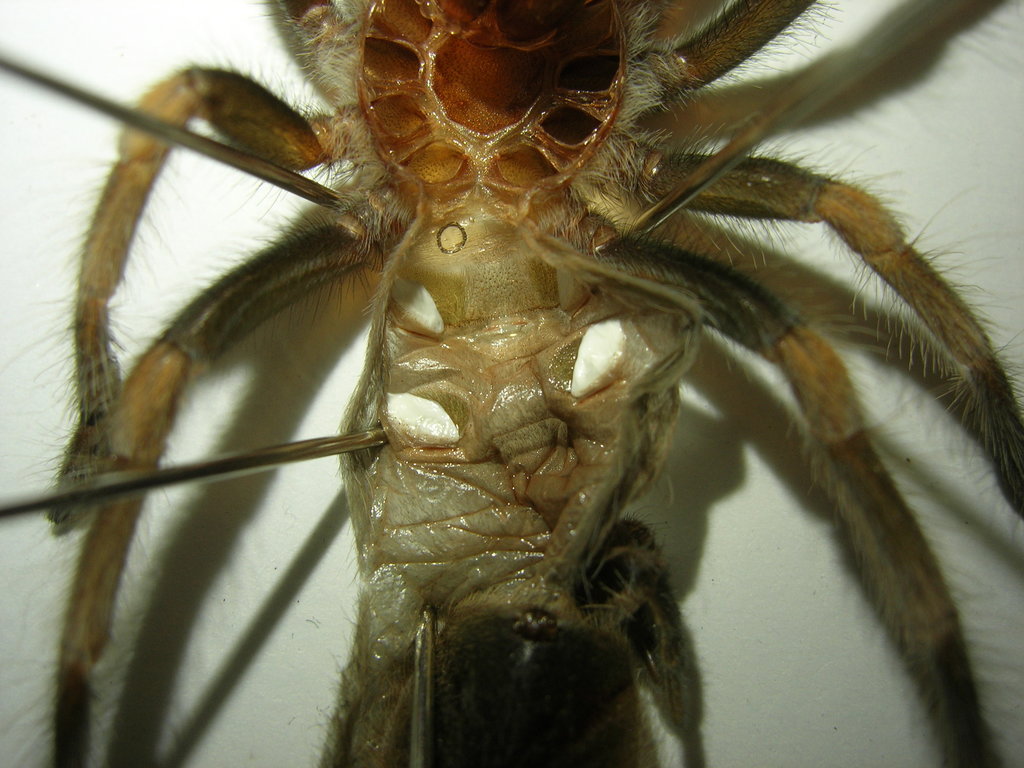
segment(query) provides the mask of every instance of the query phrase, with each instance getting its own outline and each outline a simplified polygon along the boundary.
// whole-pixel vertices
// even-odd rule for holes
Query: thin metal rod
[[[327,207],[340,207],[343,201],[337,192],[306,177],[261,158],[180,127],[162,121],[136,109],[126,107],[95,93],[55,78],[29,66],[14,61],[0,54],[0,70],[29,81],[150,135],[168,144],[184,147],[267,182],[316,204]]]
[[[434,609],[428,605],[423,611],[415,638],[414,647],[413,700],[410,728],[410,751],[409,768],[434,768],[433,680],[434,644],[436,625]]]
[[[725,145],[692,171],[666,196],[644,211],[634,220],[632,228],[637,233],[648,234],[663,224],[730,169],[743,160],[753,148],[775,133],[791,126],[856,85],[956,14],[963,12],[964,3],[947,0],[916,0],[901,7],[874,26],[870,32],[855,43],[822,58],[810,65],[793,79],[784,90],[767,102]]]
[[[331,456],[383,445],[388,441],[382,429],[376,428],[365,432],[342,436],[311,439],[273,446],[246,453],[200,462],[156,469],[152,471],[112,473],[98,476],[91,481],[62,490],[0,505],[0,518],[33,511],[58,507],[87,505],[140,494],[153,489],[187,482],[214,481],[267,471],[281,465]]]

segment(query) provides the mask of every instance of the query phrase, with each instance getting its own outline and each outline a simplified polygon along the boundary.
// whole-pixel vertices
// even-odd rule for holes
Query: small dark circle
[[[436,234],[436,240],[438,247],[443,253],[448,254],[456,253],[464,247],[468,238],[465,228],[460,223],[452,222],[441,227]]]

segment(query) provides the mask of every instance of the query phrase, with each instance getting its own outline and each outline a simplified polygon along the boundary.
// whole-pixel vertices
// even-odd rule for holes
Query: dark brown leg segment
[[[676,46],[674,50],[649,54],[649,59],[658,72],[660,80],[669,94],[698,89],[717,79],[748,59],[776,37],[810,6],[814,5],[815,0],[736,0],[719,17],[693,37]]]
[[[342,283],[370,264],[353,236],[340,228],[327,227],[292,237],[224,277],[194,301],[177,318],[166,333],[145,353],[125,382],[123,390],[111,410],[107,426],[108,466],[118,470],[144,470],[156,467],[185,386],[199,370],[276,312],[318,289]],[[81,554],[61,643],[56,720],[56,766],[80,766],[87,753],[90,672],[102,653],[108,638],[114,600],[142,501],[135,499],[118,502],[97,511]]]
[[[625,271],[682,288],[695,295],[705,309],[707,325],[776,364],[787,378],[805,421],[812,460],[835,504],[839,522],[854,553],[867,589],[902,653],[929,706],[942,739],[948,766],[963,768],[991,765],[992,757],[956,609],[935,558],[913,516],[866,435],[854,390],[840,358],[828,343],[803,324],[797,314],[763,288],[721,264],[670,247],[624,240],[608,245],[601,255]]]
[[[578,587],[577,601],[584,611],[617,615],[639,664],[644,668],[654,701],[662,716],[681,738],[688,755],[687,764],[703,764],[704,757],[700,731],[702,704],[699,673],[686,629],[679,611],[678,600],[669,583],[669,567],[650,530],[638,521],[628,519],[617,521],[594,559],[593,565]]]
[[[112,350],[107,306],[122,277],[128,251],[147,197],[170,149],[158,140],[129,129],[123,134],[119,148],[120,158],[109,175],[85,243],[81,261],[75,319],[76,382],[79,419],[60,472],[61,481],[76,482],[104,470],[110,453],[106,429],[107,415],[121,388],[119,367]],[[325,160],[323,149],[308,122],[271,94],[238,74],[216,70],[190,69],[159,84],[143,97],[138,109],[178,127],[197,117],[208,121],[236,146],[291,170],[306,169]],[[54,522],[64,521],[66,513],[53,515]]]
[[[987,335],[974,314],[936,270],[911,246],[897,221],[875,198],[856,188],[778,161],[751,157],[741,163],[693,201],[689,209],[733,216],[827,224],[909,306],[929,332],[942,359],[954,372],[959,397],[964,399],[967,415],[996,466],[1006,494],[1018,513],[1024,516],[1024,424],[1016,396]],[[704,156],[683,156],[667,162],[650,193],[655,197],[665,193],[702,160]]]

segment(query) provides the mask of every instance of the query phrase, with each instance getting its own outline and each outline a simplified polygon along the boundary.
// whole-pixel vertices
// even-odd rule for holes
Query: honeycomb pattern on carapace
[[[621,29],[612,0],[377,0],[370,7],[362,54],[361,100],[383,156],[416,176],[433,199],[451,201],[480,183],[509,201],[538,186],[556,187],[592,154],[611,126],[619,105],[623,64]]]

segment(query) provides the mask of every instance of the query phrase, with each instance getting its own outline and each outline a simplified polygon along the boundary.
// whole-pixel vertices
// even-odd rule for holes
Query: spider
[[[739,571],[738,567],[746,564],[737,562],[733,559],[719,565],[714,537],[725,532],[722,529],[730,527],[725,519],[720,519],[718,511],[710,517],[711,534],[701,558],[700,574],[702,585],[690,588],[693,591],[682,595],[690,597],[685,606],[688,624],[694,629],[705,682],[705,703],[708,752],[712,764],[747,764],[756,756],[760,765],[770,761],[764,759],[766,749],[777,749],[773,754],[779,765],[792,765],[794,755],[798,755],[801,763],[806,759],[806,764],[822,764],[822,759],[814,759],[804,746],[805,737],[808,741],[817,736],[829,736],[822,748],[828,764],[894,763],[895,751],[890,740],[877,735],[882,726],[890,726],[895,718],[907,725],[902,732],[890,737],[892,740],[910,738],[909,730],[923,731],[921,742],[926,745],[931,739],[927,729],[920,727],[922,725],[904,714],[910,707],[906,700],[912,700],[913,695],[910,684],[900,684],[903,674],[899,662],[893,662],[890,658],[879,658],[883,651],[879,646],[885,646],[878,638],[882,635],[868,611],[861,604],[855,590],[848,586],[853,581],[847,568],[842,563],[842,557],[827,548],[827,526],[813,523],[809,539],[800,545],[790,535],[782,534],[788,554],[784,557],[786,570],[806,565],[811,575],[786,581],[794,591],[799,589],[798,606],[785,622],[778,616],[764,617],[764,621],[776,620],[778,624],[766,624],[766,629],[759,630],[739,621],[731,630],[723,630],[723,634],[704,639],[705,625],[717,613],[714,605],[705,609],[704,604],[729,605],[729,612],[735,611],[739,614],[750,612],[759,608],[769,600],[774,604],[776,591],[769,590],[768,594],[760,592],[750,595],[745,608],[734,608],[737,593],[752,591],[770,572],[765,569],[770,567],[751,563],[752,571]],[[280,633],[287,635],[300,631],[295,629],[297,623],[311,644],[323,651],[323,664],[328,669],[324,670],[322,667],[313,676],[317,679],[314,685],[319,686],[324,695],[308,697],[314,702],[300,716],[306,717],[315,727],[291,728],[283,736],[275,727],[265,735],[269,743],[264,747],[247,747],[258,757],[259,764],[279,764],[305,750],[319,750],[317,743],[322,739],[322,727],[316,727],[316,725],[321,725],[326,718],[324,711],[332,700],[335,683],[330,679],[335,667],[345,659],[344,647],[336,639],[345,632],[345,617],[335,618],[333,628],[330,625],[325,626],[328,614],[337,617],[338,607],[345,600],[333,589],[336,582],[345,582],[346,584],[351,581],[350,571],[341,571],[343,564],[321,566],[327,573],[322,576],[330,580],[331,588],[327,603],[329,607],[317,608],[301,608],[282,619],[282,625],[285,629]],[[872,689],[859,701],[866,702],[864,705],[857,705],[855,714],[846,710],[844,719],[845,701],[842,695],[838,696],[836,715],[829,720],[829,728],[808,728],[806,722],[809,717],[820,717],[821,705],[816,697],[821,695],[819,690],[814,690],[813,693],[809,694],[806,689],[799,689],[786,697],[786,711],[795,708],[801,700],[814,702],[811,707],[799,710],[802,715],[787,712],[781,713],[769,703],[778,700],[777,698],[786,695],[773,687],[780,682],[778,678],[793,674],[792,669],[801,669],[801,676],[805,670],[814,670],[824,664],[830,669],[854,654],[847,642],[852,643],[863,636],[875,654],[870,660],[861,662],[860,658],[847,673],[849,677],[845,682],[836,683],[837,678],[830,674],[822,678],[815,678],[816,682],[811,684],[812,689],[818,685],[833,686],[833,693],[847,691],[866,674],[868,669],[874,670],[878,666],[885,670],[880,676],[880,683],[891,684],[895,681],[895,692],[884,694]],[[879,147],[878,155],[883,155],[876,158],[874,150],[881,141],[871,132],[890,130],[887,120],[882,116],[871,118],[871,124],[866,127],[857,125],[863,130],[856,145],[861,149],[852,151],[849,156],[843,154],[839,162],[856,169],[868,177],[882,176],[882,187],[888,182],[886,174],[896,167],[900,171],[900,186],[916,185],[918,176],[925,174],[925,178],[934,179],[934,155],[927,156],[921,162],[923,167],[914,171],[908,170],[910,162],[898,148],[891,157],[884,157],[887,148]],[[217,627],[218,634],[225,630],[225,624],[233,629],[241,623],[233,616],[233,606],[230,613],[216,612],[217,600],[228,600],[233,602],[239,600],[239,593],[247,593],[257,602],[260,588],[255,582],[264,580],[274,568],[285,570],[288,556],[268,555],[264,550],[265,545],[244,541],[238,546],[252,545],[256,552],[250,555],[247,564],[242,566],[242,574],[226,578],[229,583],[216,582],[210,589],[209,599],[214,604],[211,617],[207,621]],[[787,514],[788,510],[794,504],[793,495],[799,498],[807,482],[799,481],[795,483],[799,486],[795,491],[793,488],[780,490],[777,486],[769,491],[746,489],[742,498],[730,498],[727,510],[736,510],[735,513],[727,512],[736,521],[734,524],[742,528],[741,541],[747,543],[739,546],[743,550],[766,533],[753,534],[748,526],[761,523],[761,520],[751,520],[751,510],[758,510],[757,518],[763,518],[763,525],[777,527],[783,523],[784,518],[793,518],[795,515]],[[246,715],[241,703],[239,709],[227,711],[241,713],[234,716],[241,725],[242,737],[247,740],[253,737],[252,724],[257,721],[260,725],[273,719],[273,715],[268,713],[267,690],[278,690],[283,681],[296,674],[294,667],[290,667],[287,672],[277,672],[276,674],[267,669],[275,667],[280,655],[286,654],[300,645],[289,642],[288,638],[281,639],[287,650],[273,656],[275,660],[264,663],[264,656],[255,657],[257,662],[252,665],[254,674],[271,678],[258,687],[254,683],[255,693],[246,688],[238,691],[238,698],[245,699],[248,693],[249,700],[257,700],[255,715]],[[729,714],[721,715],[722,709],[716,706],[716,698],[726,694],[730,686],[725,681],[732,679],[730,675],[736,674],[731,668],[750,657],[750,636],[756,637],[758,643],[760,643],[762,637],[772,636],[770,652],[779,659],[778,673],[761,679],[764,682],[752,682],[749,676],[739,684],[744,686],[741,695],[731,700],[725,699],[724,712]],[[832,642],[823,640],[820,652],[838,656],[838,659],[830,658],[827,662],[809,663],[803,653],[795,660],[792,655],[792,641],[786,630],[789,621],[806,622],[808,624],[828,624],[828,630],[843,637],[843,650],[838,652]],[[947,507],[952,507],[955,516],[962,507],[968,507],[973,511],[975,499],[985,499],[978,501],[976,509],[987,511],[993,507],[998,512],[1003,505],[991,488],[991,483],[984,479],[979,459],[967,459],[968,473],[974,472],[965,480],[971,490],[967,491],[966,502],[946,501]],[[268,506],[275,511],[266,515],[273,519],[270,522],[274,529],[273,538],[285,538],[285,533],[281,531],[283,510],[284,519],[290,522],[295,517],[308,518],[305,492],[285,492],[284,499],[267,499]],[[228,735],[223,742],[214,732],[204,732],[200,750],[190,756],[198,764],[237,762],[238,747]],[[847,585],[839,588],[837,599],[844,607],[823,611],[820,620],[807,619],[807,600],[809,599],[805,586],[811,580],[823,590],[826,584]],[[929,439],[934,439],[934,430],[942,430],[943,435],[953,435],[946,438],[946,446],[954,446],[948,450],[952,451],[952,458],[948,452],[938,457],[933,456],[932,451],[926,451],[925,460],[941,462],[939,465],[960,473],[959,467],[964,466],[963,449],[959,447],[955,429],[949,426],[949,420],[940,416],[937,426],[930,427],[926,434]],[[918,219],[908,219],[909,229],[911,232],[921,229],[926,222],[943,205],[955,206],[962,189],[966,184],[962,178],[957,177],[952,185],[945,187],[947,192],[920,204]],[[981,567],[972,560],[966,588],[968,599],[979,597],[983,600],[992,598],[988,593],[994,583],[1001,587],[1006,586],[1006,574],[1003,572],[1000,580],[998,571],[999,566],[1006,568],[1006,557],[997,557],[994,566],[997,572],[991,578],[974,575],[975,568]],[[48,321],[43,323],[43,344],[29,345],[22,339],[14,341],[16,363],[26,356],[22,350],[31,349],[45,353],[58,350],[58,344],[52,341],[54,334],[60,329],[60,321],[55,319],[55,310]],[[983,241],[986,239],[977,237],[973,230],[962,235],[957,229],[950,238],[972,259],[971,273],[964,273],[964,282],[982,282],[973,265],[979,248],[991,247],[991,244]],[[190,670],[201,689],[218,664],[204,657],[209,652],[204,649],[190,650],[190,657],[182,663],[187,675]],[[933,80],[925,80],[926,86],[918,86],[917,97],[913,102],[916,110],[935,109],[935,125],[940,117],[947,120],[950,112],[950,106],[946,102],[936,106],[932,101],[934,84],[939,81],[936,74]],[[209,389],[224,389],[225,379],[229,379],[226,384],[231,384],[234,371],[250,362],[253,358],[258,361],[265,352],[255,352],[258,345],[254,342],[249,349],[220,368],[216,387],[211,386]],[[277,323],[270,331],[260,335],[260,341],[272,343],[280,338],[293,339],[296,332],[304,332],[306,317],[291,317]],[[30,438],[28,438],[27,443],[37,445],[45,440],[57,441],[58,427],[39,424],[40,419],[51,419],[48,423],[53,425],[52,416],[39,411],[44,408],[37,405],[32,413],[34,422]],[[45,627],[40,630],[45,639],[41,640],[34,636],[19,638],[29,648],[35,652],[32,663],[35,673],[43,679],[48,665],[39,660],[37,648],[48,647],[54,632],[54,622],[49,622],[48,631]],[[155,251],[181,252],[173,243],[167,244],[175,225],[174,215],[166,214],[170,221],[162,221],[156,225],[160,234],[153,233],[149,237],[157,241]],[[57,363],[40,364],[38,360],[33,362],[33,371],[26,385],[12,389],[12,397],[21,396],[20,392],[39,388],[40,378],[61,380],[61,376],[40,375],[39,370],[51,371]],[[155,79],[169,71],[181,60],[204,58],[201,52],[180,56],[169,50],[166,55],[173,56],[172,60],[154,64],[154,71],[147,76],[140,75],[140,82]],[[916,402],[909,399],[923,396],[919,389],[912,387],[898,395],[897,404],[882,404],[880,420],[888,421],[888,419],[908,402]],[[992,292],[1005,297],[1004,303],[1012,303],[1019,291],[1015,292],[1013,279],[1020,279],[1011,268],[1008,280],[1000,278],[995,280],[997,290]],[[1014,727],[1012,715],[1004,721],[1005,713],[999,711],[999,704],[990,707],[994,712],[989,713],[995,718],[994,731],[1008,735],[1021,730]],[[261,496],[262,486],[257,486],[256,492],[244,487],[212,492],[216,499],[246,498],[246,496]],[[46,581],[35,582],[36,585],[25,590],[38,599],[40,592],[63,591],[55,582],[59,581],[47,570]],[[975,67],[966,67],[969,72],[982,71],[994,78],[997,69],[991,59],[996,57],[987,54],[974,61]],[[289,696],[283,696],[284,711],[276,722],[286,722],[298,715],[301,705]],[[835,145],[840,143],[839,134],[830,126],[810,131],[812,141],[817,138],[817,133],[825,138],[821,139],[826,145]],[[1011,680],[1018,670],[998,666],[1000,663],[1014,664],[1010,655],[1010,661],[998,660],[996,672],[990,673],[988,681],[983,668],[981,673],[983,684],[987,682],[991,685],[991,678],[1009,676]],[[953,528],[952,534],[949,530],[945,530],[941,521],[931,535],[957,540],[963,535],[959,529],[962,526],[945,522],[946,529]],[[56,246],[52,242],[44,243],[43,247],[24,248],[26,256],[43,258],[66,243]],[[815,239],[812,251],[815,268],[832,269],[831,262],[825,261],[820,240]],[[206,258],[220,258],[225,237],[220,235],[209,238],[214,245],[205,245]],[[926,506],[931,501],[933,496],[941,495],[942,491],[918,491],[919,497],[911,496],[916,509],[921,509],[922,503]],[[245,15],[241,9],[231,9],[228,13],[231,25],[231,37],[243,37],[236,22]],[[999,630],[1004,623],[1008,636],[1014,636],[1006,616],[1017,616],[1020,610],[1014,611],[1012,602],[1009,607],[997,611],[1001,617]],[[863,742],[867,734],[881,742],[877,759],[871,759],[865,752],[867,745]],[[287,357],[289,354],[301,357],[303,353],[290,348],[295,342],[278,343],[272,354]],[[29,609],[19,605],[12,621],[5,622],[6,627],[34,624],[25,620],[24,612]],[[984,664],[987,639],[990,626],[983,625],[974,631],[981,634],[982,658],[978,659],[978,653],[975,654],[975,661]],[[276,205],[280,196],[266,194],[265,203],[257,200],[258,216],[265,217],[272,201]],[[762,472],[753,464],[753,457],[741,459],[742,463],[751,466],[747,472],[749,478],[742,478],[746,484],[757,479]],[[927,746],[918,746],[919,752],[906,754],[907,764],[920,764],[929,758],[918,758],[913,755],[930,755]],[[144,261],[146,265],[142,271],[155,271],[158,267],[156,253],[149,259],[144,254],[135,257],[136,263]],[[831,580],[820,575],[821,560],[829,561],[838,570]],[[759,547],[755,554],[742,554],[742,559],[760,559],[762,562],[772,548],[769,544]],[[197,566],[192,563],[175,567],[173,564],[167,566],[171,573],[180,577]],[[648,505],[656,508],[657,516],[669,521],[673,509],[667,506],[657,506],[653,501]],[[63,172],[63,167],[54,169],[52,161],[42,161],[41,167],[52,171],[41,174],[49,182],[49,177],[55,177],[58,171]],[[195,271],[205,270],[207,275],[223,271],[223,264],[201,264]],[[24,547],[19,545],[13,554],[5,558],[5,563],[16,563],[15,557],[24,560],[27,557]],[[999,515],[984,516],[980,524],[984,528],[1002,524]],[[1000,239],[994,250],[1004,259],[1007,247],[1017,243],[1009,242],[1009,238]],[[143,340],[154,335],[162,322],[159,319],[150,319],[152,333],[145,330],[139,332]],[[997,233],[1013,226],[1004,224],[1005,221],[1013,221],[1012,216],[1005,217],[1004,219],[995,221],[990,228]],[[722,366],[709,365],[707,370],[701,369],[696,372],[699,381],[701,376],[710,376],[719,373]],[[53,214],[47,214],[46,220],[39,227],[31,228],[19,222],[20,230],[46,231]],[[882,367],[887,383],[901,384],[901,377],[892,373],[892,369]],[[679,499],[685,498],[687,491],[678,480],[674,489],[674,496],[676,497],[675,506],[679,506]],[[336,421],[337,406],[333,405],[323,409],[329,412],[326,415],[326,424],[332,424]],[[965,49],[970,49],[970,42],[982,38],[967,36],[967,42],[959,42],[957,55],[965,55]],[[48,546],[39,531],[27,534],[34,545]],[[745,703],[753,696],[763,694],[771,686],[771,693],[765,695],[765,702],[759,705]],[[839,629],[838,619],[845,618],[848,613],[855,614],[849,629]],[[1008,331],[1020,327],[1019,320],[1004,320],[998,324]],[[848,760],[837,759],[837,749],[840,749],[844,743],[851,749]],[[332,469],[328,468],[320,475],[320,482],[328,486],[332,483]],[[36,306],[42,305],[44,311],[53,310],[52,301],[33,297]],[[203,426],[204,421],[208,420],[210,415],[199,412],[188,420]],[[167,39],[166,25],[156,24],[160,28],[159,47],[163,49]],[[990,651],[993,655],[1012,648],[1012,644],[994,642],[996,648]],[[803,557],[809,549],[813,553],[806,564],[796,563],[793,552],[802,553],[796,556]],[[934,229],[939,237],[946,233],[942,229],[945,221],[928,225],[929,232]],[[180,176],[187,176],[195,165],[184,165],[190,162],[182,158],[182,170],[177,171]],[[161,293],[169,290],[165,281],[159,275],[150,279],[160,286]],[[706,665],[715,663],[715,656],[721,654],[727,658],[717,670]],[[729,637],[730,631],[744,634],[738,648]],[[202,453],[203,448],[182,448],[180,456]],[[187,695],[172,707],[172,710],[185,710],[187,712]],[[844,742],[845,729],[858,728],[851,740],[854,743]],[[168,311],[171,312],[187,298],[187,290],[176,297],[178,300]],[[1007,94],[1013,93],[1011,78],[1010,86],[1003,88],[1000,101],[1004,105]],[[200,506],[212,514],[210,507],[216,507],[216,502],[207,502],[209,507],[202,507],[199,502],[186,500],[184,503]],[[684,547],[680,548],[684,563],[695,556]],[[41,454],[52,455],[53,445],[39,445]],[[248,436],[233,435],[233,439],[242,445],[249,444]],[[24,470],[15,468],[13,481],[22,482]],[[811,510],[822,509],[821,500],[806,502]],[[231,644],[222,638],[217,638],[214,643],[221,653],[225,644]],[[969,640],[971,638],[970,601],[966,609]],[[816,152],[807,148],[808,145],[794,142],[798,152]],[[195,193],[194,199],[208,199],[209,189]],[[950,77],[951,70],[965,68],[946,65],[943,68],[946,79]],[[862,706],[870,707],[879,714],[872,719],[870,714],[861,711]],[[947,568],[947,578],[956,582],[957,567],[953,566],[953,573]],[[125,98],[139,90],[138,84],[124,90]],[[330,504],[334,494],[333,488],[329,493],[327,501],[323,502],[320,507],[312,506],[312,510]],[[303,377],[297,375],[293,381],[289,381],[289,386],[301,386]],[[189,720],[173,711],[170,716],[173,724],[176,714],[178,723]],[[752,660],[757,667],[767,663],[759,654]],[[51,602],[50,608],[58,617],[62,613],[59,605]],[[900,211],[908,211],[901,196],[895,207]],[[87,22],[77,20],[69,25],[77,31]],[[46,404],[45,411],[59,411],[60,405],[55,406],[52,402]],[[128,610],[123,611],[130,614],[131,602],[141,597],[132,598],[130,591],[125,599],[128,601]],[[771,712],[771,726],[764,726],[764,713]],[[33,690],[20,678],[17,683],[21,690]],[[780,723],[778,718],[788,714],[794,722]],[[31,466],[36,470],[46,462],[35,459]],[[712,421],[721,416],[713,407],[709,418]],[[124,321],[127,327],[131,327],[134,335],[136,320]],[[329,336],[336,326],[329,322],[327,331],[320,332]],[[19,301],[28,291],[18,291],[13,298]],[[223,410],[222,403],[210,407],[213,413]],[[230,182],[220,182],[223,186],[241,185],[241,182],[231,181]],[[675,464],[670,473],[677,478],[680,470]],[[171,268],[172,272],[184,271],[180,263]],[[719,495],[726,496],[731,492],[730,487],[719,491]],[[703,477],[703,471],[692,472],[695,480]],[[743,675],[753,674],[755,670],[743,667]],[[978,525],[976,516],[968,515],[967,520]],[[305,603],[310,590],[304,591],[300,600]],[[218,749],[230,757],[214,757]],[[270,70],[270,65],[260,63],[259,70]],[[947,170],[940,175],[947,184],[949,174]],[[802,735],[799,738],[790,739],[790,734],[796,731]],[[682,451],[689,455],[692,450],[685,443]],[[886,430],[886,435],[900,433],[894,428]],[[148,309],[148,300],[142,299],[141,303],[147,305],[147,314],[156,314]],[[310,313],[323,322],[322,316],[327,313]],[[79,32],[79,38],[89,40],[91,36]],[[945,541],[940,544],[940,549],[953,546]],[[223,448],[226,443],[213,441],[216,447]],[[52,554],[35,555],[42,558],[42,563]],[[244,247],[232,248],[240,254],[246,250]],[[753,66],[751,69],[748,69],[749,74],[757,73],[757,67]],[[251,194],[251,187],[246,187],[242,195]],[[1008,756],[1015,753],[1010,748],[1003,750]],[[788,253],[791,252],[788,244],[780,249]],[[218,523],[209,521],[208,514],[206,522],[216,528]],[[314,619],[320,626],[307,622],[304,619]],[[32,142],[42,143],[38,137],[32,136]],[[795,453],[788,460],[791,464],[796,461]],[[304,662],[298,665],[305,672],[307,665]],[[29,718],[22,713],[18,719],[24,721]],[[296,732],[294,742],[289,738],[289,734]],[[260,56],[263,56],[266,43],[260,49]],[[727,584],[723,582],[726,578],[736,580]],[[25,594],[12,588],[12,594]],[[884,704],[886,694],[892,703]],[[144,587],[147,585],[138,583],[137,577],[135,586]],[[89,205],[80,205],[84,213]],[[200,282],[209,282],[209,279],[197,278]],[[277,438],[277,434],[266,437],[272,440]],[[94,142],[95,146],[104,146],[100,141]],[[871,154],[863,150],[864,147],[871,148]],[[136,699],[134,704],[128,707],[138,706],[140,702]],[[725,372],[727,375],[736,376],[736,372]],[[819,163],[814,156],[815,165],[824,165],[824,163]],[[25,259],[18,259],[19,265],[25,263]],[[834,724],[839,728],[834,732],[831,726]],[[60,394],[60,385],[53,388]],[[199,528],[190,529],[192,533],[197,533]],[[1013,15],[1009,13],[1002,14],[1002,18]],[[52,35],[52,29],[45,30],[48,35]],[[979,230],[988,231],[987,227],[978,227]],[[59,271],[59,266],[52,270],[53,274]],[[263,411],[257,407],[256,412],[262,415]],[[978,50],[966,50],[977,55]],[[1003,685],[1009,685],[1006,679],[1001,681]],[[981,595],[971,594],[978,591],[985,593]],[[888,104],[890,111],[893,109],[891,101]],[[728,472],[723,482],[729,481]],[[1008,701],[1012,701],[1012,694],[1007,696]],[[88,55],[89,51],[79,54],[80,56]],[[999,166],[1007,161],[1001,158]],[[58,296],[67,295],[67,289]],[[230,529],[230,523],[221,525]],[[781,609],[772,613],[783,614]],[[44,694],[37,695],[41,702]],[[62,131],[66,130],[64,123],[61,124]],[[1014,359],[1012,353],[1008,355],[1008,359]],[[1013,37],[1008,32],[1006,40]],[[894,132],[891,135],[897,137],[901,135]],[[740,403],[730,403],[736,408]],[[5,690],[11,690],[9,685],[5,685]],[[5,382],[5,394],[9,385]],[[669,522],[662,522],[660,525],[669,525]],[[187,687],[188,678],[182,684]],[[340,560],[344,560],[346,555],[343,553]],[[226,236],[238,238],[237,234]],[[900,445],[911,444],[909,440]],[[734,722],[722,722],[722,720],[733,720]],[[314,379],[314,374],[305,374]],[[742,390],[737,399],[742,399]],[[781,425],[781,420],[777,420],[776,425]],[[317,706],[321,708],[320,712],[315,711]],[[781,450],[777,442],[774,447]],[[354,611],[347,614],[350,619]],[[148,48],[139,42],[141,48]],[[60,72],[60,66],[53,67]],[[925,91],[924,95],[919,94],[922,89]],[[11,408],[10,410],[21,410],[21,408]],[[979,497],[979,493],[985,493],[985,496]],[[785,523],[789,524],[791,520],[785,519]],[[18,698],[32,698],[32,695]],[[4,168],[10,167],[5,161]],[[903,189],[897,190],[902,196]],[[24,142],[16,146],[24,147]],[[242,431],[237,426],[235,432]],[[266,376],[259,380],[265,382]],[[5,404],[5,416],[8,408]],[[862,385],[862,390],[867,389],[867,387]],[[10,434],[5,427],[5,434]],[[245,559],[245,554],[238,555]],[[135,691],[136,698],[140,691]],[[259,717],[255,722],[252,717]],[[970,216],[964,217],[974,221]],[[5,228],[11,232],[12,227]],[[227,556],[223,551],[220,555]],[[66,12],[72,13],[70,8]],[[149,525],[156,525],[155,521]],[[180,229],[180,220],[177,222]],[[258,737],[264,734],[255,734]],[[919,721],[922,717],[917,715]],[[170,195],[170,197],[175,197],[175,195]]]

